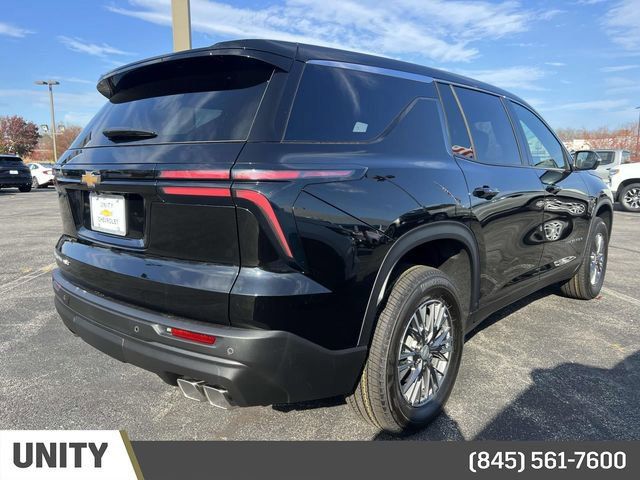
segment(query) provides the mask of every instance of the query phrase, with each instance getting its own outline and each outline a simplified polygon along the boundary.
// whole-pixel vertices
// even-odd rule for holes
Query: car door
[[[569,162],[569,155],[560,142],[550,129],[532,110],[518,103],[510,101],[509,105],[519,134],[525,147],[530,165],[540,172],[539,176],[546,192],[543,210],[543,222],[539,237],[544,245],[540,271],[546,272],[560,267],[569,268],[579,262],[585,247],[590,223],[589,196],[586,184],[581,177],[589,172],[572,171]]]
[[[524,161],[510,120],[501,97],[488,93],[456,86],[441,84],[439,89],[446,114],[453,153],[466,179],[469,193],[468,214],[470,226],[475,232],[483,257],[480,306],[490,303],[529,283],[534,282],[542,252],[542,243],[531,240],[532,233],[539,229],[542,222],[542,207],[545,193],[536,170],[532,169]]]

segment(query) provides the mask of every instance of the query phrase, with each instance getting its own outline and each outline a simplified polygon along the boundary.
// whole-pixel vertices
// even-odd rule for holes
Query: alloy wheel
[[[400,390],[405,400],[413,407],[422,406],[434,397],[440,388],[446,376],[453,347],[453,337],[451,313],[444,301],[439,299],[432,299],[421,304],[412,315],[401,338],[397,365]]]
[[[605,245],[604,236],[602,233],[598,233],[595,237],[590,256],[590,282],[592,286],[598,285],[603,275],[605,264]]]
[[[628,207],[632,209],[640,209],[640,187],[635,187],[626,191],[622,200],[624,204]]]

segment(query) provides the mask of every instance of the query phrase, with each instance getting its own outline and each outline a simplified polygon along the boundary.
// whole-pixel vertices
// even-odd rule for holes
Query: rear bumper
[[[172,382],[181,377],[204,381],[208,385],[227,390],[232,405],[243,406],[291,403],[348,394],[354,390],[366,356],[365,347],[342,350],[329,350],[288,332],[228,327],[170,317],[149,310],[137,308],[91,293],[69,282],[58,269],[53,274],[56,308],[66,326],[92,346],[117,359],[156,373]],[[217,336],[213,346],[202,345],[168,336],[166,332],[167,327],[183,328]]]
[[[31,176],[21,175],[2,175],[0,178],[0,187],[16,187],[24,185],[30,185],[32,181]]]

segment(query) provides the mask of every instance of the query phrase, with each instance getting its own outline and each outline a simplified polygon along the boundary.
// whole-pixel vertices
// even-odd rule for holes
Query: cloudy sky
[[[510,90],[528,100],[556,127],[612,127],[638,119],[635,107],[640,105],[640,0],[492,1],[422,0],[296,0],[234,1],[192,0],[193,47],[206,46],[221,40],[244,38],[269,38],[312,43],[379,54],[465,74]],[[0,115],[17,113],[38,123],[49,123],[48,100],[45,88],[33,85],[34,80],[49,78],[62,82],[56,89],[57,118],[63,122],[85,124],[105,100],[94,90],[98,76],[116,66],[171,51],[170,0],[2,0],[0,23]]]

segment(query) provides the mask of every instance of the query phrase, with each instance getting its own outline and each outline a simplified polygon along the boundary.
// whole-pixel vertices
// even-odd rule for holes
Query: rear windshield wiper
[[[153,138],[157,136],[157,133],[152,131],[136,129],[132,129],[124,127],[118,127],[114,128],[110,128],[103,130],[103,134],[110,140],[115,142],[120,141],[131,141],[147,139]]]

